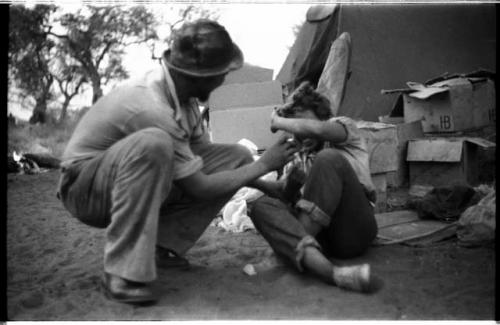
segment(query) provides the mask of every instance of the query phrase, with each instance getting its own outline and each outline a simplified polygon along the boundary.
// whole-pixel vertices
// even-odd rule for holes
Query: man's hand
[[[272,171],[276,170],[280,168],[293,159],[294,155],[298,150],[298,146],[296,145],[294,141],[289,141],[289,136],[282,136],[276,143],[267,149],[256,163],[260,163],[264,165],[267,171]]]
[[[272,111],[270,121],[270,129],[272,133],[276,133],[279,129],[278,125],[278,121],[281,117],[279,116],[277,112],[277,108],[276,108]]]

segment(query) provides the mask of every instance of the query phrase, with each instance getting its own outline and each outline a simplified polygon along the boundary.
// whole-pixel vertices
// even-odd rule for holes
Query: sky
[[[305,14],[310,5],[302,4],[247,4],[208,5],[207,8],[218,10],[219,14],[218,22],[226,28],[233,40],[240,48],[244,54],[245,62],[262,67],[273,69],[276,76],[288,53],[289,48],[293,45],[295,38],[293,31],[294,26],[302,23],[305,19]],[[148,59],[151,55],[148,49],[143,47],[134,47],[129,50],[129,55],[124,60],[125,66],[132,75],[140,74],[145,67],[152,67],[156,63]]]
[[[279,71],[295,39],[293,32],[294,26],[302,23],[305,19],[306,12],[310,4],[272,3],[230,3],[219,5],[212,4],[204,6],[218,11],[219,17],[218,22],[226,28],[233,40],[243,52],[246,63],[272,69],[275,77]],[[151,59],[151,51],[145,46],[130,46],[123,60],[124,66],[132,78],[156,66],[157,62]],[[22,108],[17,105],[9,105],[9,112],[26,121],[31,115],[31,111]],[[80,107],[90,104],[89,94],[75,99],[72,103],[72,107]],[[80,4],[70,3],[59,3],[66,10],[76,9]],[[150,5],[155,11],[162,10],[162,5]],[[161,38],[162,34],[161,27],[158,33]]]
[[[283,5],[267,4],[246,4],[227,6],[221,15],[220,23],[225,26],[235,41],[241,48],[248,63],[274,69],[275,76],[277,74],[288,53],[289,48],[293,45],[295,38],[293,31],[294,26],[302,23],[305,19],[305,14],[310,5],[305,5],[287,4]]]

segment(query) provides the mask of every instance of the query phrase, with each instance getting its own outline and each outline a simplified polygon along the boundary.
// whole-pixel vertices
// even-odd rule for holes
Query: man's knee
[[[151,127],[136,132],[135,136],[138,137],[138,149],[143,157],[149,161],[162,163],[173,158],[173,141],[171,136],[166,132],[158,128]]]
[[[242,166],[253,162],[254,160],[250,151],[245,147],[239,144],[228,144],[228,149],[227,151],[228,155],[231,159],[233,161],[239,162],[238,166]]]

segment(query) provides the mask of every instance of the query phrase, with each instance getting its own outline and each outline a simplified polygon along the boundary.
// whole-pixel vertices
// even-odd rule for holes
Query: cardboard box
[[[420,121],[405,124],[403,118],[386,118],[380,117],[381,120],[397,124],[363,121],[356,121],[356,125],[360,130],[362,136],[366,141],[370,159],[370,169],[372,180],[377,193],[377,200],[375,208],[376,213],[387,211],[387,189],[388,185],[393,185],[400,186],[408,181],[408,169],[406,161],[407,140],[423,136],[422,127]]]
[[[407,123],[420,120],[422,121],[422,125],[424,133],[451,132],[463,131],[494,124],[496,119],[495,85],[493,81],[487,78],[470,78],[458,77],[435,83],[428,86],[419,85],[410,87],[416,91],[403,94],[404,102],[404,119]]]
[[[245,138],[255,143],[260,150],[268,148],[272,144],[278,139],[278,133],[274,134],[270,132],[270,118],[272,110],[277,106],[283,104],[283,99],[281,83],[277,81],[271,81],[267,82],[249,83],[239,84],[239,83],[224,85],[216,89],[211,95],[209,100],[210,114],[210,124],[213,142],[236,143],[243,138]]]
[[[408,144],[408,150],[407,159],[409,166],[410,185],[432,186],[434,187],[458,184],[473,186],[478,185],[478,174],[479,176],[477,156],[479,148],[494,148],[496,144],[480,138],[466,137],[435,137],[410,140]]]
[[[258,82],[273,81],[273,69],[264,68],[247,64],[244,64],[242,68],[229,72],[226,76],[223,85],[238,83],[253,83]]]
[[[223,85],[214,90],[211,94],[208,102],[211,112],[219,110],[231,109],[247,107],[259,107],[271,105],[279,105],[283,103],[283,97],[281,83],[278,81],[269,81],[267,82],[249,83],[239,84],[241,83]]]
[[[386,173],[384,172],[396,171],[398,166],[397,163],[397,129],[395,125],[377,122],[361,121],[355,121],[356,126],[360,129],[361,135],[366,141],[370,159],[370,170],[371,174]]]
[[[212,134],[212,139],[214,142],[229,143],[236,143],[244,137],[256,144],[259,150],[265,149],[277,141],[279,134],[270,132],[270,115],[275,106],[263,106],[261,107],[251,107],[214,111],[210,113],[210,126]]]
[[[379,118],[380,122],[394,124],[396,128],[397,144],[396,153],[397,169],[393,172],[388,172],[387,179],[388,186],[400,187],[408,185],[409,181],[409,173],[408,164],[406,160],[407,156],[407,149],[409,140],[424,137],[421,121],[416,121],[408,123],[404,123],[404,117],[390,117],[384,116]]]

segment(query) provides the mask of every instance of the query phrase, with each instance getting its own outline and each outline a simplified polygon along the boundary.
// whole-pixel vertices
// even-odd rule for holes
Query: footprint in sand
[[[81,238],[76,239],[78,240],[74,240],[76,241],[72,244],[73,248],[75,248],[80,245],[83,241],[83,239]]]
[[[38,292],[33,292],[28,295],[27,297],[23,298],[20,302],[23,307],[32,309],[35,308],[39,307],[43,305],[44,299],[44,295],[41,293],[37,291]]]

